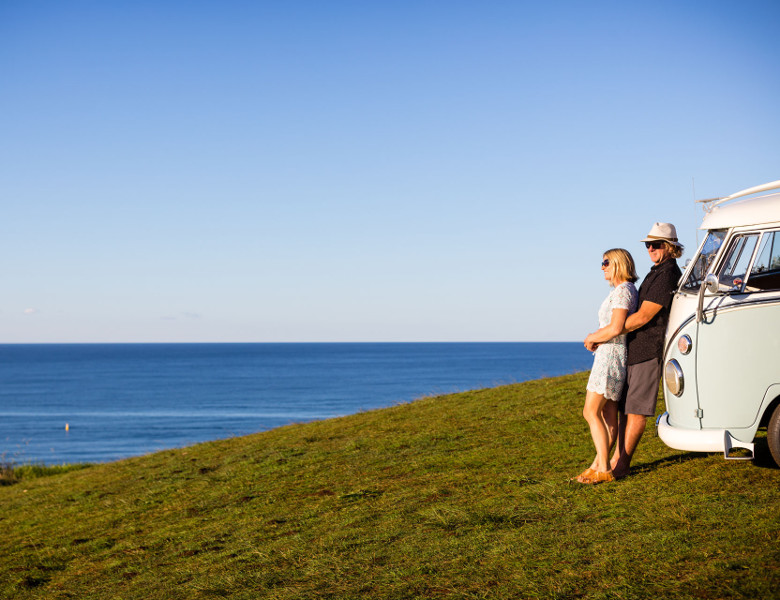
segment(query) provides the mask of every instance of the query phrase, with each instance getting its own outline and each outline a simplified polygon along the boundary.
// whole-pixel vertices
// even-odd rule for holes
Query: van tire
[[[771,455],[778,466],[780,466],[780,404],[774,410],[769,422],[767,429],[767,439]]]

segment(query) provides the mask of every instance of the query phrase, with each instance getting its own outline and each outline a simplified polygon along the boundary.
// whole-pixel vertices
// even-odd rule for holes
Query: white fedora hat
[[[662,223],[656,222],[645,239],[641,240],[642,242],[665,241],[670,243],[679,247],[683,246],[678,242],[678,239],[675,226],[670,223]]]

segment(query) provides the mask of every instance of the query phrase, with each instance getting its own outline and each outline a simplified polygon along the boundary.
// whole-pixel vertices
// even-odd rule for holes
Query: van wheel
[[[771,454],[776,464],[780,467],[780,405],[778,405],[773,412],[767,428],[767,440]]]

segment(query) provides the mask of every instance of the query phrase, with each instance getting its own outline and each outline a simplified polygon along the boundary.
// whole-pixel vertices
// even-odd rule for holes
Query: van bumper
[[[685,429],[672,426],[669,422],[669,415],[666,411],[659,417],[657,422],[658,434],[662,441],[668,446],[673,449],[697,452],[723,452],[725,459],[753,459],[754,444],[740,441],[735,438],[725,429]],[[750,456],[729,456],[732,448],[744,448],[750,452]]]

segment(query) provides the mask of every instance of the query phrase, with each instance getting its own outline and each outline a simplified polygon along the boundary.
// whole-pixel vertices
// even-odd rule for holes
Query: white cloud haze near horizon
[[[776,34],[780,5],[775,2],[538,3],[482,2],[162,2],[100,3],[76,2],[0,3],[0,136],[1,268],[0,343],[71,342],[478,341],[577,341],[596,328],[598,307],[608,291],[599,267],[604,249],[623,246],[633,253],[642,277],[650,266],[641,240],[655,221],[673,221],[691,258],[702,213],[692,199],[719,196],[779,178],[780,39]]]

